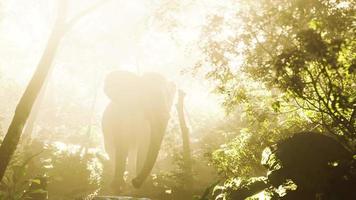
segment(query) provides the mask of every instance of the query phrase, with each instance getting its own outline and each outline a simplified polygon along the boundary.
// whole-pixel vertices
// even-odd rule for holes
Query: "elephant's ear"
[[[106,78],[105,80],[104,91],[107,96],[113,101],[116,101],[123,98],[128,97],[133,98],[139,94],[141,89],[140,80],[140,78],[136,75],[130,72],[126,71],[114,71],[110,73],[109,73]]]

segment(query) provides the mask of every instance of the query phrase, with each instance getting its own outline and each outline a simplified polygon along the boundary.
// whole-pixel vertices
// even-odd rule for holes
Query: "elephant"
[[[106,78],[104,87],[104,91],[110,100],[103,114],[102,121],[102,128],[104,139],[105,149],[110,159],[114,164],[114,174],[112,183],[112,187],[120,191],[125,183],[123,176],[126,169],[126,160],[135,164],[136,172],[136,176],[132,181],[132,185],[137,188],[141,186],[150,173],[156,161],[167,125],[170,117],[170,112],[175,94],[175,84],[166,80],[163,76],[157,73],[146,73],[141,76],[125,71],[113,71]],[[130,152],[133,152],[132,157]]]

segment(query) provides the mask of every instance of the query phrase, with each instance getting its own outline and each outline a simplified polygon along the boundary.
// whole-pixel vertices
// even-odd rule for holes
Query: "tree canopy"
[[[201,47],[204,57],[195,67],[207,70],[206,76],[216,82],[216,91],[225,96],[224,106],[231,110],[239,104],[247,101],[250,95],[265,88],[275,94],[275,100],[271,105],[276,112],[286,111],[285,108],[301,110],[303,116],[319,130],[325,130],[336,135],[347,144],[354,146],[355,136],[356,95],[354,91],[356,79],[355,74],[356,59],[355,54],[355,1],[299,0],[279,0],[275,1],[267,0],[245,1],[231,2],[231,6],[222,8],[224,12],[220,11],[211,15],[203,33]],[[245,80],[252,80],[255,84],[249,83]]]

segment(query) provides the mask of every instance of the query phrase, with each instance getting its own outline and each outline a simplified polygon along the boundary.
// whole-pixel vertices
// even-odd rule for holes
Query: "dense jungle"
[[[0,0],[0,200],[248,200],[355,200],[356,194],[356,2],[351,0]]]

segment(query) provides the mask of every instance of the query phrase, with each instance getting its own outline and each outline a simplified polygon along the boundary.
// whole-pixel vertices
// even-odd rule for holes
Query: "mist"
[[[354,31],[355,3],[351,1],[260,0],[222,1],[133,0],[129,1],[109,0],[27,0],[3,0],[0,4],[0,198],[7,200],[32,199],[91,199],[95,200],[118,199],[170,199],[174,200],[195,199],[207,200],[236,199],[353,199],[356,195],[350,188],[356,184],[355,165],[356,129],[355,110],[355,36]]]

